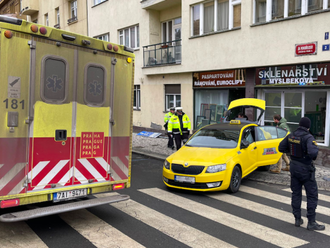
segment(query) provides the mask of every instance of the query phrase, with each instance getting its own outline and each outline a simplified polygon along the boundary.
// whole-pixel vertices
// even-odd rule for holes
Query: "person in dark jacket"
[[[299,123],[298,129],[284,138],[279,145],[279,151],[283,153],[290,152],[291,163],[290,164],[291,181],[292,199],[291,203],[295,220],[295,226],[299,227],[304,222],[301,218],[302,187],[304,185],[307,197],[307,215],[308,221],[307,230],[325,230],[325,225],[320,225],[315,221],[316,213],[315,211],[318,203],[318,189],[315,177],[315,169],[313,162],[317,157],[319,149],[314,138],[309,131],[311,124],[310,118],[302,117]]]

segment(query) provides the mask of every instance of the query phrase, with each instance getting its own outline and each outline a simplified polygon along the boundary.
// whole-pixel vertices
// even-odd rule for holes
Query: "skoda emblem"
[[[187,162],[183,165],[188,166],[188,163]]]

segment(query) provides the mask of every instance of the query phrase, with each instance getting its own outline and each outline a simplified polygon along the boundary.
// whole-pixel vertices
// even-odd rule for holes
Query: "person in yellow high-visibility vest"
[[[168,138],[169,139],[168,142],[168,148],[172,148],[173,151],[174,148],[173,135],[170,135],[167,130],[168,130],[168,123],[170,119],[175,113],[175,107],[171,107],[170,110],[170,112],[166,113],[164,117],[164,127],[167,132]]]
[[[191,127],[191,123],[189,117],[183,112],[182,111],[182,107],[178,107],[177,106],[175,115],[172,116],[168,123],[168,133],[173,136],[175,141],[177,150],[181,149],[182,142],[184,143],[183,144],[187,141],[189,136]]]

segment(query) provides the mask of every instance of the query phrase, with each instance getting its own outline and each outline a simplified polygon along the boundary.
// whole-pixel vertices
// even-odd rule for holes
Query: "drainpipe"
[[[86,10],[87,14],[86,12],[87,16],[87,36],[89,36],[89,3],[88,5],[89,0],[86,0]]]

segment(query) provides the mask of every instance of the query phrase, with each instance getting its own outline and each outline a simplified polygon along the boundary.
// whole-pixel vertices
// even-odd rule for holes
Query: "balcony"
[[[146,67],[150,67],[166,65],[181,64],[181,39],[177,40],[161,43],[145,46],[143,46],[143,66]]]
[[[26,15],[32,15],[38,12],[39,12],[39,0],[22,0],[21,3],[21,14]]]
[[[56,24],[55,23],[54,28],[60,29],[60,24],[58,24],[60,23]]]
[[[158,11],[172,7],[176,5],[181,5],[181,0],[142,0],[141,3],[141,5],[142,9],[151,10],[156,10]]]
[[[71,24],[78,21],[77,16],[75,16],[73,17],[69,19],[68,19],[67,23],[70,24]]]

